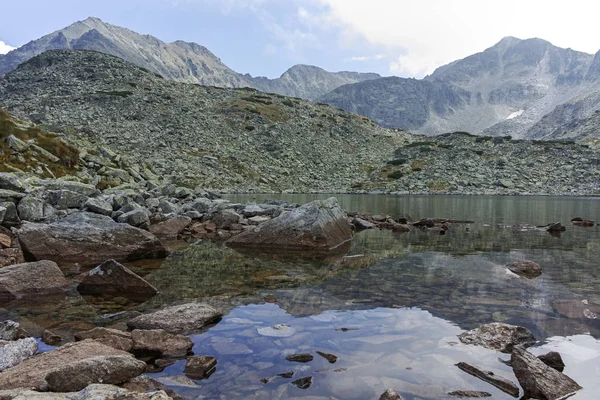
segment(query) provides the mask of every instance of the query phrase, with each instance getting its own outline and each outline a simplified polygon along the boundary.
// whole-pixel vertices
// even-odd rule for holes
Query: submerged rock
[[[327,360],[328,362],[333,364],[334,363],[337,361],[337,356],[333,354],[321,352],[322,351],[316,351],[317,355],[318,354]]]
[[[544,362],[521,346],[515,346],[512,352],[511,359],[511,363],[516,377],[523,388],[526,396],[542,400],[555,400],[564,398],[582,388],[572,379],[560,372],[548,366]]]
[[[512,272],[518,275],[526,277],[530,279],[534,278],[542,274],[542,269],[540,265],[532,261],[521,261],[517,262],[514,262],[506,266]]]
[[[66,288],[68,283],[57,264],[51,261],[39,261],[28,263],[18,264],[0,268],[0,302],[12,300],[19,297],[37,295],[42,295],[60,292]]]
[[[57,366],[45,376],[45,380],[48,385],[48,390],[56,392],[72,392],[81,390],[93,383],[121,384],[130,380],[142,374],[145,370],[146,364],[129,355],[115,355],[113,356],[101,356],[88,358],[70,363]]]
[[[289,355],[285,357],[287,361],[295,362],[306,363],[311,361],[315,358],[310,354],[308,353],[301,353],[297,354]]]
[[[76,289],[82,294],[121,296],[132,299],[147,299],[158,293],[158,290],[145,280],[114,260],[108,260],[87,273]]]
[[[210,356],[192,356],[187,358],[186,364],[184,372],[189,378],[198,380],[199,379],[204,379],[208,377],[215,371],[217,363],[217,358]]]
[[[273,219],[252,230],[247,230],[227,241],[227,244],[233,247],[246,247],[244,246],[297,250],[313,249],[318,250],[328,250],[352,239],[352,230],[346,214],[341,208],[334,197],[324,200],[319,200],[308,203],[301,207],[296,208]]]
[[[479,345],[490,349],[500,351],[506,353],[510,353],[515,345],[532,345],[537,341],[529,330],[523,327],[511,325],[503,323],[489,323],[481,326],[474,330],[462,333],[458,337],[462,343],[467,344]]]
[[[499,376],[490,371],[484,370],[482,369],[464,362],[461,362],[455,365],[465,372],[482,380],[496,387],[506,393],[514,397],[518,397],[520,392],[519,388],[515,384],[509,380],[505,378]]]
[[[312,376],[307,376],[309,377],[305,377],[292,381],[291,384],[301,389],[307,389],[311,386],[312,382]]]
[[[26,338],[14,341],[0,341],[0,372],[20,364],[27,358],[32,356],[37,352],[38,344],[34,338]]]
[[[21,245],[26,252],[37,259],[45,259],[66,262],[77,262],[82,265],[94,265],[112,258],[118,261],[162,257],[166,255],[166,249],[153,234],[126,224],[117,223],[109,217],[86,212],[77,212],[57,222],[49,224],[26,223],[17,232]]]
[[[221,314],[210,305],[202,303],[188,303],[181,305],[168,307],[149,314],[145,314],[132,319],[127,322],[127,326],[131,329],[163,329],[170,333],[189,333],[200,329],[207,324],[220,318]]]

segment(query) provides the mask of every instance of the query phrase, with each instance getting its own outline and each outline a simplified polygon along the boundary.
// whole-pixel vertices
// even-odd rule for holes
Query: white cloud
[[[367,56],[355,56],[347,58],[344,59],[344,62],[361,62],[373,60],[380,60],[386,57],[382,54],[375,54],[377,55]]]
[[[521,38],[539,37],[547,40],[560,47],[569,47],[594,54],[600,47],[600,42],[590,27],[597,26],[597,16],[600,11],[600,3],[581,0],[571,0],[568,6],[556,0],[506,0],[494,3],[480,0],[427,0],[411,1],[381,0],[313,0],[313,3],[325,7],[326,19],[341,26],[340,39],[349,47],[364,43],[395,59],[390,64],[390,72],[418,77],[430,73],[437,67],[488,48],[505,36],[515,36]]]
[[[16,48],[9,45],[8,45],[2,41],[0,41],[0,54],[5,54],[9,52],[10,51],[15,49]]]

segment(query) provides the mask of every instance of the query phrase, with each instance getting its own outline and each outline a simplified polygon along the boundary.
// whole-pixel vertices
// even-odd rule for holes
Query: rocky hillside
[[[596,101],[590,101],[588,96],[597,97],[599,61],[589,54],[556,47],[541,39],[520,40],[508,36],[489,49],[439,68],[431,75],[422,80],[411,80],[399,78],[369,81],[340,87],[319,99],[323,102],[368,116],[388,127],[401,128],[428,135],[434,135],[457,130],[461,130],[495,136],[511,135],[516,138],[557,138],[565,135],[548,131],[547,125],[552,125],[560,132],[570,129],[575,119],[569,113],[569,104],[580,103],[580,97],[585,94],[587,98],[585,108],[587,116],[598,108]],[[552,123],[539,122],[547,114],[553,114]]]
[[[262,93],[252,89],[227,89],[180,83],[165,79],[118,58],[97,52],[56,50],[34,57],[0,80],[0,106],[20,117],[30,119],[64,135],[81,149],[90,149],[84,157],[92,161],[100,149],[121,154],[120,160],[130,165],[139,165],[142,172],[170,179],[179,185],[250,190],[340,191],[365,180],[370,172],[391,157],[394,148],[410,139],[410,135],[381,128],[368,119],[307,101]],[[134,180],[137,172],[126,171]]]
[[[317,67],[302,65],[292,67],[279,78],[271,79],[239,74],[231,69],[205,47],[198,44],[181,41],[166,43],[150,35],[142,35],[130,30],[106,23],[97,18],[91,17],[83,21],[79,21],[67,27],[30,42],[6,55],[0,55],[0,75],[12,71],[21,63],[48,50],[63,49],[93,50],[116,56],[161,75],[166,78],[184,82],[224,87],[253,87],[262,91],[309,99],[314,99],[342,85],[380,78],[378,74],[365,74],[353,72],[344,72],[332,73]]]

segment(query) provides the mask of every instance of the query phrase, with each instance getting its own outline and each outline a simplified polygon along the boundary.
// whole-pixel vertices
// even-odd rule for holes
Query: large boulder
[[[49,261],[41,261],[37,262],[18,264],[0,268],[0,302],[10,301],[16,298],[31,295],[42,295],[60,292],[66,288],[68,283],[63,274],[55,262]]]
[[[25,192],[28,187],[24,180],[21,179],[12,173],[0,173],[0,189],[5,189],[20,192]]]
[[[81,342],[71,343],[45,353],[41,353],[27,359],[20,364],[0,373],[0,388],[6,389],[25,388],[32,388],[40,390],[47,389],[48,384],[44,379],[48,374],[59,366],[68,364],[93,357],[104,356],[123,355],[131,357],[129,353],[124,352],[91,340],[86,340]]]
[[[532,345],[537,341],[529,330],[523,327],[511,325],[503,323],[492,323],[483,325],[476,329],[462,333],[458,336],[461,342],[468,344],[479,345],[494,350],[506,353],[510,353],[515,345]]]
[[[123,351],[130,352],[133,346],[133,342],[130,332],[124,332],[119,330],[101,327],[97,327],[88,331],[77,332],[74,336],[76,341],[80,341],[88,339],[92,339],[103,344]]]
[[[150,226],[150,232],[158,236],[176,236],[191,224],[192,220],[189,216],[176,216],[166,220]]]
[[[346,214],[341,208],[335,198],[330,198],[326,200],[317,200],[283,214],[267,222],[252,230],[248,230],[228,240],[227,244],[233,247],[262,247],[295,250],[304,250],[308,249],[321,250],[328,250],[352,239],[352,230]]]
[[[122,265],[114,260],[108,260],[88,272],[77,287],[78,292],[85,295],[109,295],[125,297],[131,299],[137,299],[144,300],[158,293],[157,289],[145,280]]]
[[[117,223],[109,217],[87,212],[78,212],[52,224],[25,223],[17,232],[19,240],[24,251],[36,259],[46,259],[63,262],[77,262],[82,265],[94,265],[109,259],[114,259],[118,261],[162,257],[166,255],[166,249],[153,234],[126,224]]]
[[[44,209],[45,203],[42,199],[32,196],[27,196],[20,201],[17,207],[18,214],[21,220],[25,221],[36,222],[42,221],[44,218]]]
[[[132,226],[137,227],[144,229],[148,229],[150,222],[148,211],[142,208],[137,208],[127,212],[117,217],[117,221],[120,223],[126,223]]]
[[[221,313],[208,304],[200,303],[189,303],[181,305],[168,307],[149,314],[145,314],[132,319],[127,322],[127,326],[131,329],[162,329],[170,333],[187,333],[199,330],[207,324],[216,320],[221,317]]]
[[[37,352],[38,344],[34,338],[27,338],[14,341],[0,341],[0,372],[17,365],[23,362],[27,358],[32,356]]]
[[[143,361],[136,360],[134,357],[127,355],[116,355],[112,356],[101,356],[84,359],[67,364],[59,365],[53,370],[46,375],[45,379],[48,384],[48,390],[56,392],[72,392],[81,390],[91,384],[97,383],[112,384],[122,384],[140,375],[145,371],[146,365]]]
[[[74,191],[68,190],[53,190],[46,192],[46,196],[48,203],[55,207],[57,209],[62,210],[72,208],[81,209],[88,199],[88,197],[84,195]]]
[[[522,387],[525,393],[525,397],[543,400],[555,400],[565,398],[582,388],[576,382],[567,376],[553,368],[545,364],[544,362],[521,346],[515,346],[511,355],[511,363],[514,373]]]
[[[112,202],[110,199],[99,197],[94,198],[88,198],[83,207],[93,213],[110,216],[113,211]]]
[[[186,336],[179,334],[171,334],[162,329],[155,329],[151,330],[132,330],[131,337],[133,341],[133,345],[132,352],[137,355],[142,356],[162,356],[177,357],[184,356],[191,351],[194,344],[192,340]]]

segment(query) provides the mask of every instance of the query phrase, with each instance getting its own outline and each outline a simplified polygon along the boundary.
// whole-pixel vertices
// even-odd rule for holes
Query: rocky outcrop
[[[542,400],[556,400],[565,398],[581,389],[577,383],[567,376],[545,364],[543,361],[529,352],[521,346],[516,346],[513,350],[511,356],[511,364],[516,377],[523,388],[526,396]]]
[[[88,358],[57,366],[44,377],[48,385],[48,390],[56,392],[73,392],[81,390],[91,384],[97,383],[114,384],[120,384],[128,381],[142,374],[145,370],[146,364],[128,355],[116,355],[112,356],[101,356]]]
[[[33,388],[39,390],[47,389],[47,383],[44,378],[58,366],[65,365],[90,358],[102,356],[113,356],[117,355],[132,357],[129,353],[123,352],[91,340],[86,340],[81,342],[67,344],[54,350],[36,355],[27,359],[20,364],[5,371],[0,374],[0,387],[4,389],[27,388]]]
[[[109,295],[141,300],[149,298],[158,293],[157,289],[142,278],[114,260],[108,260],[88,272],[83,278],[77,288],[81,294],[96,295]]]
[[[489,323],[481,326],[471,331],[464,332],[458,336],[461,342],[467,344],[479,345],[490,349],[500,351],[506,353],[510,353],[514,346],[521,345],[527,346],[534,344],[536,340],[532,333],[527,329],[523,327],[511,325],[503,323]]]
[[[38,345],[35,339],[31,338],[27,338],[14,341],[0,341],[0,372],[20,364],[27,358],[32,356],[38,351]]]
[[[57,264],[51,261],[34,262],[14,265],[6,267],[0,268],[0,302],[5,302],[16,298],[33,295],[40,295],[56,293],[63,291],[67,287],[68,283]]]
[[[149,314],[145,314],[132,319],[127,322],[127,326],[131,329],[139,329],[143,330],[156,329],[162,329],[172,334],[187,333],[199,330],[204,326],[220,318],[221,314],[210,305],[202,303],[189,303],[181,305],[168,307]]]
[[[77,262],[83,265],[91,265],[111,259],[120,260],[132,260],[146,258],[162,257],[166,255],[166,250],[157,238],[150,233],[126,224],[120,224],[108,217],[87,212],[80,212],[71,215],[55,223],[47,224],[26,223],[19,229],[17,234],[23,250],[33,258],[38,259],[47,259],[60,262]]]
[[[346,215],[334,197],[329,199],[313,201],[269,221],[257,228],[243,232],[227,241],[228,246],[235,247],[272,248],[294,250],[330,250],[352,239],[352,231]]]

